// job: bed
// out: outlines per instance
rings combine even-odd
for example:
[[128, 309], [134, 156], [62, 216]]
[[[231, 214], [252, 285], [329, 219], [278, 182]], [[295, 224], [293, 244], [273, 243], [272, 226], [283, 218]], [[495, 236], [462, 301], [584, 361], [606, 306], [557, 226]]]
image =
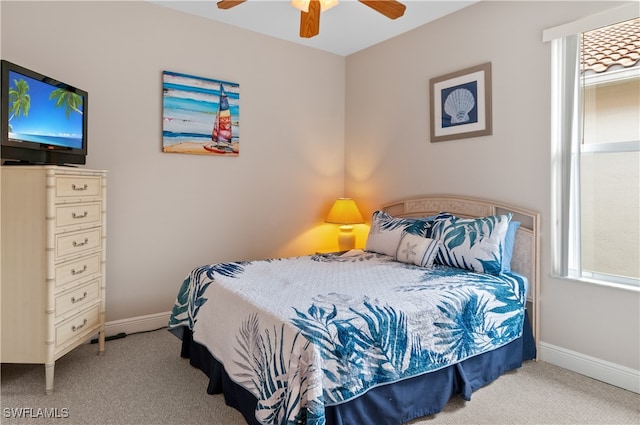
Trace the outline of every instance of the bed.
[[227, 404], [240, 411], [248, 424], [399, 424], [439, 412], [455, 394], [470, 400], [472, 392], [536, 357], [536, 344], [538, 335], [539, 215], [532, 211], [483, 199], [439, 195], [408, 199], [386, 204], [374, 213], [365, 249], [345, 252], [203, 265], [192, 270], [181, 284], [167, 328], [183, 341], [181, 354], [209, 377], [208, 394], [223, 393]]

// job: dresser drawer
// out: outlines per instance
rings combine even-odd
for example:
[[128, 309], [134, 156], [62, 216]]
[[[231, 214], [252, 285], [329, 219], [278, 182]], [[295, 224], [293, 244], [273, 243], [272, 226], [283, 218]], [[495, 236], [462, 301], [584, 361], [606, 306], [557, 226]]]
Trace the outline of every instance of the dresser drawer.
[[93, 203], [72, 204], [66, 205], [60, 205], [56, 207], [56, 227], [60, 228], [63, 227], [73, 225], [100, 224], [101, 220], [101, 202], [95, 202]]
[[96, 254], [60, 264], [56, 266], [55, 271], [56, 289], [84, 277], [101, 272], [101, 253]]
[[94, 327], [99, 323], [99, 304], [96, 304], [94, 307], [79, 314], [63, 322], [55, 327], [55, 343], [56, 349], [60, 348], [75, 337], [82, 335], [85, 331]]
[[101, 178], [98, 176], [57, 176], [56, 179], [55, 189], [56, 197], [61, 199], [79, 197], [97, 197], [101, 195]]
[[97, 278], [84, 285], [65, 292], [55, 297], [55, 314], [56, 318], [64, 316], [65, 313], [84, 306], [99, 298], [100, 292], [100, 285], [101, 279]]
[[102, 227], [88, 230], [56, 235], [55, 252], [56, 260], [72, 254], [80, 254], [89, 250], [99, 248], [101, 245], [101, 241]]

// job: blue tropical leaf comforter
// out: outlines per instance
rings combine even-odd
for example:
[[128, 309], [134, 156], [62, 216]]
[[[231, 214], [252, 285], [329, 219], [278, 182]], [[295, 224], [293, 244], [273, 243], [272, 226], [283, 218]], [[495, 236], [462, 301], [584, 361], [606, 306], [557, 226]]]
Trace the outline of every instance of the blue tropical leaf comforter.
[[231, 378], [257, 397], [256, 418], [263, 424], [324, 424], [324, 407], [342, 403], [359, 396], [371, 388], [433, 371], [505, 345], [522, 335], [527, 279], [512, 272], [497, 276], [444, 266], [425, 268], [394, 261], [390, 256], [355, 250], [341, 256], [320, 255], [209, 265], [196, 268], [187, 276], [180, 289], [170, 318], [169, 329], [179, 335], [184, 326], [192, 329], [194, 341], [206, 347], [224, 366]]

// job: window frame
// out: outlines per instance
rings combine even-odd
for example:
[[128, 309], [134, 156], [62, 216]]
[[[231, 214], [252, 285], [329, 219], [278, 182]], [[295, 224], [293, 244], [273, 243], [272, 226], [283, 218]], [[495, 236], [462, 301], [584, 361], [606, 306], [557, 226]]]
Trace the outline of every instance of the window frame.
[[543, 41], [551, 43], [551, 141], [552, 153], [551, 166], [552, 170], [551, 207], [551, 248], [552, 262], [551, 273], [555, 277], [581, 281], [632, 290], [640, 292], [640, 279], [606, 274], [582, 270], [581, 258], [580, 217], [580, 190], [574, 186], [580, 185], [580, 161], [582, 153], [602, 153], [635, 152], [640, 151], [640, 140], [610, 143], [582, 144], [581, 126], [582, 122], [582, 103], [580, 93], [583, 85], [599, 84], [614, 80], [637, 77], [640, 73], [640, 69], [621, 70], [617, 75], [581, 77], [579, 71], [580, 35], [585, 32], [639, 17], [637, 5], [626, 5], [593, 15], [571, 23], [545, 30], [543, 34]]

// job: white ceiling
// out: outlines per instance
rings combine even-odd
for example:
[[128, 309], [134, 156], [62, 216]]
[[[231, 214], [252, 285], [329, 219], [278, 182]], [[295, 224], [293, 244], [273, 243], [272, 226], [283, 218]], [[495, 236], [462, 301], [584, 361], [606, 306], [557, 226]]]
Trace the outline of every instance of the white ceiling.
[[459, 1], [411, 0], [401, 0], [406, 6], [405, 15], [395, 20], [389, 19], [365, 5], [355, 0], [341, 0], [338, 5], [322, 13], [320, 20], [320, 35], [307, 39], [299, 37], [299, 29], [300, 11], [294, 8], [288, 0], [251, 0], [227, 10], [217, 9], [216, 0], [147, 0], [152, 3], [271, 36], [344, 56], [351, 54], [449, 14], [475, 3], [480, 0]]

